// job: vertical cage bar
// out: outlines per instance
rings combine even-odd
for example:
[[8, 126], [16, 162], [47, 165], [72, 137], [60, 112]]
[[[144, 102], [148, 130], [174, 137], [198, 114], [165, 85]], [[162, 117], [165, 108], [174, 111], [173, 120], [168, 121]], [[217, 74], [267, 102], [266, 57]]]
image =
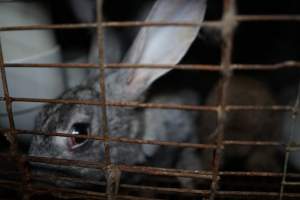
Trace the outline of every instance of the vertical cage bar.
[[226, 113], [226, 103], [228, 86], [230, 79], [232, 75], [232, 71], [230, 67], [231, 66], [231, 62], [233, 43], [233, 39], [236, 21], [235, 20], [235, 0], [224, 0], [223, 11], [223, 15], [222, 24], [223, 22], [222, 33], [223, 44], [222, 47], [222, 58], [221, 62], [222, 74], [222, 85], [220, 93], [221, 99], [218, 110], [217, 115], [218, 113], [218, 121], [217, 132], [218, 134], [216, 139], [216, 143], [217, 147], [214, 152], [213, 167], [212, 171], [213, 173], [211, 187], [211, 191], [209, 199], [214, 200], [217, 194], [218, 188], [219, 178], [220, 180], [219, 171], [221, 158], [224, 147], [223, 140], [224, 142], [224, 137]]
[[288, 167], [288, 163], [290, 155], [290, 150], [289, 150], [292, 145], [293, 142], [293, 138], [296, 130], [295, 127], [296, 120], [299, 113], [298, 114], [298, 110], [300, 103], [300, 81], [299, 79], [297, 94], [297, 98], [296, 98], [294, 106], [293, 105], [292, 115], [291, 117], [293, 121], [292, 125], [290, 129], [288, 140], [288, 144], [285, 151], [285, 156], [284, 163], [283, 174], [280, 189], [280, 194], [279, 199], [282, 200], [284, 196], [284, 192], [286, 180]]
[[112, 165], [110, 156], [109, 137], [109, 130], [107, 116], [106, 98], [105, 77], [105, 62], [104, 57], [105, 59], [104, 39], [103, 14], [103, 0], [96, 0], [97, 24], [97, 33], [98, 51], [99, 73], [100, 100], [102, 114], [101, 125], [101, 129], [104, 139], [103, 143], [104, 147], [104, 157], [105, 167], [104, 171], [106, 179], [106, 189], [107, 199], [110, 200], [114, 199], [114, 197], [118, 192], [120, 176], [120, 172], [116, 167]]
[[103, 5], [102, 0], [97, 0], [97, 35], [98, 49], [99, 73], [100, 71], [99, 76], [100, 96], [100, 101], [102, 113], [101, 125], [102, 133], [104, 137], [105, 157], [106, 166], [110, 164], [110, 152], [108, 143], [109, 139], [108, 126], [107, 118], [106, 101], [105, 79], [104, 58], [104, 33], [102, 25], [102, 7]]
[[18, 167], [21, 172], [22, 176], [21, 178], [22, 184], [22, 191], [23, 199], [27, 200], [28, 199], [30, 198], [30, 194], [27, 190], [28, 183], [30, 179], [30, 174], [28, 169], [26, 169], [26, 160], [24, 160], [18, 152], [17, 132], [16, 130], [13, 116], [12, 103], [11, 96], [10, 98], [8, 87], [4, 63], [3, 50], [2, 52], [1, 37], [0, 39], [0, 65], [1, 75], [2, 87], [5, 99], [6, 109], [8, 115], [9, 121], [9, 128], [10, 126], [9, 134], [5, 137], [7, 137], [10, 144], [10, 152], [13, 158], [16, 162]]
[[18, 150], [16, 138], [15, 125], [13, 117], [12, 104], [11, 97], [10, 99], [9, 92], [7, 82], [5, 69], [4, 64], [4, 60], [1, 42], [1, 37], [0, 39], [0, 63], [1, 75], [2, 87], [5, 99], [6, 110], [8, 114], [9, 124], [10, 130], [10, 134], [6, 136], [8, 139], [10, 143], [10, 151], [13, 156], [17, 155], [17, 148]]

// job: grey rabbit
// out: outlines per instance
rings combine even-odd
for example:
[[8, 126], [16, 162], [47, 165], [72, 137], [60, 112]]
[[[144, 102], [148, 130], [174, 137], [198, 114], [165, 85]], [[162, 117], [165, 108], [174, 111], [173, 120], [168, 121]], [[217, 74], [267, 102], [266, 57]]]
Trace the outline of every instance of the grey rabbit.
[[[278, 115], [275, 115], [274, 111], [266, 110], [262, 110], [252, 111], [248, 110], [232, 111], [234, 110], [227, 112], [225, 123], [224, 140], [261, 141], [279, 141], [278, 124], [279, 120]], [[253, 171], [268, 171], [272, 170], [276, 171], [280, 171], [280, 163], [278, 163], [278, 151], [273, 147], [262, 148], [258, 146], [241, 145], [227, 146], [225, 147], [221, 161], [221, 168], [224, 169], [224, 166], [229, 163], [232, 165], [229, 169]], [[227, 95], [225, 98], [226, 105], [242, 105], [246, 106], [250, 105], [259, 106], [267, 106], [276, 105], [275, 99], [266, 84], [258, 80], [242, 75], [235, 75], [230, 79], [228, 84]], [[206, 143], [215, 143], [217, 136], [217, 113], [206, 112], [201, 115], [200, 141]], [[221, 102], [220, 95], [223, 82], [219, 81], [209, 93], [205, 101], [205, 105], [216, 106]], [[212, 152], [203, 151], [201, 155], [202, 162], [201, 163], [203, 169], [211, 169], [213, 156]]]
[[[130, 108], [108, 107], [107, 111], [109, 132], [110, 136], [174, 141], [181, 142], [188, 141], [197, 130], [194, 122], [195, 114], [189, 111], [179, 110], [144, 109]], [[200, 26], [186, 27], [169, 27], [142, 27], [124, 59], [122, 63], [145, 64], [177, 64], [185, 54], [198, 34]], [[179, 90], [174, 92], [159, 92], [147, 99], [146, 95], [150, 87], [156, 80], [170, 71], [172, 69], [128, 69], [124, 70], [107, 70], [106, 77], [106, 98], [110, 101], [136, 101], [183, 104], [198, 104], [199, 100], [197, 93], [188, 89]], [[36, 129], [45, 132], [55, 132], [86, 135], [90, 133], [101, 135], [101, 121], [102, 113], [99, 107], [82, 105], [47, 105], [36, 120]], [[103, 161], [104, 153], [103, 144], [99, 141], [60, 137], [34, 136], [30, 147], [29, 156], [35, 156], [94, 161]], [[155, 160], [159, 166], [170, 166], [175, 156], [169, 150], [164, 154], [158, 145], [141, 145], [109, 142], [111, 161], [118, 164], [123, 163], [134, 165], [149, 163], [155, 165]], [[153, 6], [146, 21], [169, 21], [173, 22], [188, 21], [203, 22], [206, 6], [206, 0], [157, 0]], [[99, 87], [98, 76], [91, 77], [80, 85], [65, 92], [60, 98], [65, 99], [99, 99], [100, 91]], [[37, 172], [42, 169], [60, 172], [64, 174], [69, 173], [81, 177], [99, 180], [104, 176], [99, 171], [85, 168], [58, 166], [54, 167], [46, 164], [36, 164]], [[58, 180], [55, 184], [61, 184]]]

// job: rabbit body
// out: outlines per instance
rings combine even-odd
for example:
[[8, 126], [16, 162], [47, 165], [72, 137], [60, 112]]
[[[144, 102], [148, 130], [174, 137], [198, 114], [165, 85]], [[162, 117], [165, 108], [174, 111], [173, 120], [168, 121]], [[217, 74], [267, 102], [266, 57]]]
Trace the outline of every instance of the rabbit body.
[[[226, 115], [224, 131], [224, 140], [264, 141], [279, 141], [278, 128], [276, 126], [278, 123], [278, 119], [272, 111], [264, 110], [251, 111], [249, 110], [235, 110], [227, 111]], [[275, 101], [267, 86], [262, 82], [243, 76], [233, 76], [229, 81], [225, 101], [226, 105], [241, 105], [268, 106], [275, 105]], [[271, 168], [277, 170], [280, 165], [276, 164], [276, 158], [277, 154], [273, 147], [267, 148], [262, 151], [259, 146], [242, 146], [237, 146], [225, 146], [222, 162], [222, 166], [227, 163], [232, 162], [231, 170], [240, 163], [244, 161], [244, 166], [241, 168], [248, 170], [267, 170]], [[200, 137], [202, 142], [213, 143], [216, 139], [218, 133], [217, 131], [217, 113], [207, 112], [201, 116], [201, 133]], [[222, 81], [219, 81], [208, 95], [205, 105], [216, 106], [221, 102], [220, 94], [222, 87]], [[203, 164], [204, 168], [208, 168], [212, 160], [212, 154], [207, 153], [203, 153], [202, 159], [204, 160]], [[239, 147], [239, 149], [234, 148]]]

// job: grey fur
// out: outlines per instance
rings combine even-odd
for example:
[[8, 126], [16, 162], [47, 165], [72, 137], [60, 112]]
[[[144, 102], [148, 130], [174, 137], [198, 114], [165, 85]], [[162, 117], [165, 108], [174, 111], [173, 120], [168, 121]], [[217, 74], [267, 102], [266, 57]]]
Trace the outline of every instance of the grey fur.
[[[179, 110], [154, 110], [129, 108], [107, 107], [107, 113], [110, 136], [147, 139], [168, 140], [180, 142], [189, 141], [196, 130], [194, 121], [195, 117], [194, 112]], [[197, 35], [200, 27], [150, 27], [142, 28], [124, 60], [125, 63], [148, 64], [176, 64], [182, 58]], [[106, 98], [111, 101], [122, 100], [146, 101], [163, 103], [196, 104], [199, 100], [196, 93], [189, 90], [180, 90], [173, 93], [159, 93], [146, 100], [146, 93], [154, 81], [170, 71], [170, 69], [130, 69], [128, 70], [108, 70], [106, 74]], [[37, 119], [36, 128], [44, 132], [55, 132], [70, 133], [72, 125], [76, 122], [90, 122], [92, 133], [101, 135], [101, 111], [99, 107], [79, 105], [47, 105]], [[59, 137], [34, 136], [29, 153], [32, 156], [38, 156], [80, 160], [103, 161], [104, 148], [100, 141], [89, 141], [77, 149], [70, 151], [67, 145], [67, 139], [59, 139]], [[159, 0], [155, 3], [146, 21], [203, 21], [206, 5], [206, 0]], [[125, 163], [130, 165], [145, 164], [154, 160], [158, 160], [159, 166], [169, 166], [177, 156], [170, 156], [173, 151], [163, 154], [158, 146], [125, 144], [110, 142], [111, 161], [118, 164]], [[65, 92], [60, 98], [65, 99], [99, 99], [100, 90], [97, 75], [76, 87]], [[55, 169], [65, 170], [80, 177], [90, 178], [99, 180], [103, 175], [100, 171], [83, 168], [56, 166]]]

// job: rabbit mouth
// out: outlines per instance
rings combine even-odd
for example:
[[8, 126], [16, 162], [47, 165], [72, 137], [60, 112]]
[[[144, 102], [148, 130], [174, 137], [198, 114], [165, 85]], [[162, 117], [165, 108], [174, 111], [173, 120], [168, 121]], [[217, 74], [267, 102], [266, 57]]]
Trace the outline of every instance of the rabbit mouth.
[[79, 144], [77, 143], [74, 137], [70, 137], [67, 141], [67, 145], [69, 150], [73, 152], [76, 150], [85, 146], [92, 141], [88, 140], [87, 140]]

